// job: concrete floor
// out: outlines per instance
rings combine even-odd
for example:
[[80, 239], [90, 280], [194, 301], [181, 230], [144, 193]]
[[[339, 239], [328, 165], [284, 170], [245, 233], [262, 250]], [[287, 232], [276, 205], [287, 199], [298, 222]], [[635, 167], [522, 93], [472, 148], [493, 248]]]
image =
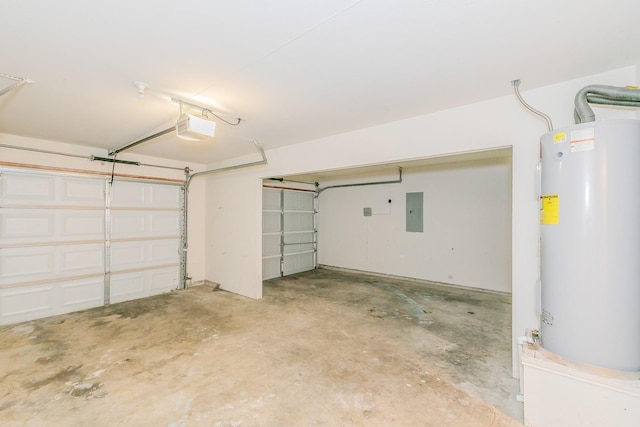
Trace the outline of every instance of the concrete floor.
[[155, 297], [0, 328], [0, 425], [8, 426], [366, 426], [517, 426], [523, 410], [515, 400], [518, 384], [510, 376], [510, 297], [501, 295], [323, 269], [265, 282], [264, 299], [256, 301], [202, 286]]

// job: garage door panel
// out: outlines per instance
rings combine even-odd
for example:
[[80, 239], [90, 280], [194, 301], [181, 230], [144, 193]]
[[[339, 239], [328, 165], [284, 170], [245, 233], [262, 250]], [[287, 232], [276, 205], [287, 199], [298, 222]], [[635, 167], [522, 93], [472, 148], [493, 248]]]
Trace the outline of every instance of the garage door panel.
[[110, 251], [112, 271], [124, 270], [134, 268], [147, 268], [169, 264], [178, 262], [180, 239], [163, 239], [163, 240], [112, 242]]
[[3, 209], [0, 213], [0, 243], [5, 244], [16, 242], [22, 242], [26, 239], [35, 240], [40, 240], [51, 239], [55, 237], [54, 225], [55, 221], [55, 214], [48, 212], [30, 212], [19, 209]]
[[312, 211], [314, 210], [314, 193], [293, 191], [284, 191], [284, 204], [287, 210]]
[[147, 297], [153, 295], [170, 291], [175, 289], [179, 286], [180, 271], [179, 267], [167, 267], [169, 268], [113, 274], [111, 276], [111, 302], [114, 303]]
[[139, 242], [115, 242], [111, 244], [110, 255], [111, 266], [112, 270], [131, 268], [138, 266], [145, 262], [145, 248], [143, 244]]
[[115, 181], [110, 190], [110, 197], [111, 207], [139, 206], [144, 204], [147, 201], [145, 197], [145, 187], [143, 183], [133, 182], [127, 182]]
[[61, 302], [64, 312], [68, 312], [101, 306], [104, 301], [104, 276], [72, 281], [60, 285], [60, 290]]
[[59, 263], [60, 267], [58, 273], [67, 276], [72, 275], [99, 273], [104, 272], [104, 246], [101, 242], [96, 244], [74, 245], [59, 247], [58, 256], [62, 258]]
[[145, 286], [145, 272], [131, 272], [133, 273], [112, 274], [110, 280], [110, 302], [115, 303], [146, 297]]
[[172, 262], [175, 262], [176, 258], [179, 254], [179, 249], [180, 241], [176, 238], [171, 240], [161, 240], [148, 242], [147, 245], [149, 247], [150, 257], [150, 261], [155, 264], [164, 264]]
[[55, 252], [53, 247], [40, 247], [38, 248], [7, 248], [0, 250], [0, 285], [33, 280], [39, 278], [44, 278], [54, 274], [54, 264]]
[[103, 276], [88, 278], [41, 285], [34, 285], [0, 289], [0, 324], [8, 324], [36, 319], [101, 306], [104, 300]]
[[60, 177], [61, 197], [60, 201], [64, 204], [68, 204], [75, 205], [75, 204], [96, 206], [104, 206], [105, 195], [104, 197], [105, 180], [92, 180], [77, 178]]
[[284, 232], [299, 231], [309, 231], [314, 229], [314, 217], [313, 213], [284, 213]]
[[168, 291], [175, 290], [178, 286], [180, 273], [179, 268], [176, 267], [172, 268], [168, 268], [160, 270], [156, 270], [149, 272], [149, 294], [154, 295]]
[[97, 178], [82, 178], [63, 176], [57, 176], [45, 174], [34, 174], [11, 172], [3, 172], [0, 181], [0, 204], [26, 206], [71, 206], [104, 207], [105, 199], [105, 180]]
[[4, 245], [27, 244], [38, 244], [55, 242], [57, 243], [84, 240], [104, 240], [104, 214], [100, 211], [66, 210], [20, 209], [10, 209], [3, 209], [0, 215], [0, 244]]
[[262, 207], [264, 211], [275, 210], [280, 210], [281, 200], [281, 190], [265, 188], [263, 191], [263, 199], [262, 201], [263, 205]]
[[93, 244], [46, 246], [26, 248], [22, 247], [16, 248], [7, 248], [0, 250], [0, 286], [21, 284], [30, 282], [48, 280], [61, 280], [78, 276], [95, 275], [100, 275], [104, 273], [104, 246], [98, 242]]
[[148, 206], [154, 208], [167, 208], [174, 209], [180, 206], [181, 194], [181, 187], [178, 185], [172, 185], [156, 183], [120, 181], [115, 181], [111, 191], [111, 207], [137, 207]]
[[143, 236], [147, 227], [145, 222], [147, 218], [145, 215], [137, 212], [123, 211], [125, 212], [113, 211], [111, 214], [111, 238]]
[[81, 237], [86, 240], [104, 239], [105, 231], [105, 216], [103, 211], [68, 211], [60, 214], [60, 226], [59, 230], [56, 234], [56, 238], [63, 240], [74, 240]]
[[293, 274], [300, 272], [312, 270], [315, 266], [314, 255], [311, 251], [310, 253], [291, 255], [293, 256], [285, 256], [283, 262], [283, 271], [284, 275]]
[[154, 212], [149, 215], [149, 228], [148, 233], [155, 235], [179, 235], [180, 231], [180, 212]]
[[262, 245], [263, 243], [263, 256], [265, 257], [279, 255], [280, 253], [280, 242], [281, 238], [279, 234], [277, 235], [264, 235]]
[[111, 234], [112, 239], [125, 238], [141, 238], [158, 237], [170, 235], [176, 236], [180, 234], [180, 220], [181, 212], [177, 211], [112, 211], [111, 225], [112, 223]]
[[55, 290], [53, 285], [41, 286], [30, 287], [11, 289], [0, 289], [0, 318], [3, 324], [29, 320], [54, 315]]
[[313, 240], [314, 240], [314, 232], [309, 232], [305, 233], [285, 234], [285, 241], [284, 254], [292, 254], [298, 252], [302, 252], [309, 251], [313, 250], [315, 244]]
[[263, 215], [263, 233], [267, 233], [280, 232], [281, 230], [281, 213], [264, 212]]
[[53, 176], [39, 175], [31, 175], [16, 173], [8, 173], [4, 172], [0, 181], [0, 203], [5, 204], [25, 204], [49, 202], [51, 205], [55, 200], [55, 179]]
[[0, 245], [33, 244], [69, 242], [73, 241], [104, 240], [104, 212], [97, 210], [56, 210], [34, 209], [17, 209], [8, 208], [0, 210]]
[[155, 207], [175, 208], [176, 206], [180, 206], [181, 196], [181, 189], [179, 186], [163, 185], [155, 185], [151, 184], [148, 191], [150, 192], [149, 201]]
[[263, 280], [267, 280], [272, 278], [281, 277], [280, 266], [280, 258], [279, 256], [276, 258], [271, 258], [263, 259], [263, 265], [262, 263], [263, 271]]

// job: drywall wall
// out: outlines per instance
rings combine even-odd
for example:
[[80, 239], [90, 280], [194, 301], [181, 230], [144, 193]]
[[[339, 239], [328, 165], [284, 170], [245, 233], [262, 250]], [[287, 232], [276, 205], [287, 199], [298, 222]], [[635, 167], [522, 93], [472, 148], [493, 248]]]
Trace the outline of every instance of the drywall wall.
[[[539, 276], [539, 199], [536, 186], [536, 167], [539, 156], [539, 139], [547, 130], [544, 121], [532, 115], [519, 104], [513, 94], [473, 104], [272, 150], [267, 149], [268, 165], [210, 176], [207, 180], [207, 215], [206, 220], [207, 278], [220, 284], [225, 289], [255, 298], [262, 295], [261, 272], [261, 178], [325, 170], [347, 169], [352, 167], [506, 147], [512, 147], [512, 251], [513, 373], [517, 376], [517, 337], [527, 329], [538, 327], [536, 282]], [[573, 99], [578, 90], [589, 84], [627, 85], [636, 83], [637, 74], [636, 65], [560, 83], [528, 91], [525, 78], [520, 90], [530, 104], [550, 115], [556, 128], [573, 124]], [[595, 107], [599, 120], [613, 117], [636, 118], [636, 111], [609, 107]], [[257, 155], [233, 160], [237, 163], [260, 159]]]
[[[511, 292], [511, 159], [509, 150], [502, 150], [502, 157], [467, 161], [455, 161], [462, 156], [451, 156], [448, 163], [403, 169], [403, 183], [329, 189], [319, 194], [319, 242], [318, 259], [320, 264], [504, 292]], [[423, 232], [406, 232], [406, 194], [410, 192], [423, 192]], [[394, 176], [365, 176], [355, 182], [385, 181]], [[363, 207], [372, 208], [372, 216], [363, 216]], [[322, 181], [320, 188], [334, 184]]]
[[[189, 251], [187, 271], [193, 282], [205, 280], [205, 239], [202, 231], [204, 227], [205, 189], [205, 179], [195, 179], [190, 187], [188, 232], [189, 236]], [[72, 157], [0, 147], [0, 161], [58, 168], [76, 169], [82, 171], [89, 171], [111, 173], [113, 163], [93, 161], [83, 158]], [[103, 149], [75, 145], [54, 141], [38, 139], [0, 133], [0, 145], [13, 146], [58, 152], [78, 156], [89, 156], [93, 155], [107, 157]], [[183, 180], [185, 176], [183, 171], [151, 167], [117, 164], [115, 173]], [[204, 165], [198, 164], [187, 164], [170, 160], [138, 155], [131, 153], [122, 153], [118, 158], [145, 163], [180, 168], [188, 167], [196, 171], [204, 170]]]

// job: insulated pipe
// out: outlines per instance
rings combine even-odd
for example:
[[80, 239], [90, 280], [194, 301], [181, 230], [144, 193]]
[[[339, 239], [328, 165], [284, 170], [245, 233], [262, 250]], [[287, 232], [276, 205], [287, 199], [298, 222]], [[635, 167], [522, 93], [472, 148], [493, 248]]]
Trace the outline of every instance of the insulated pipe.
[[588, 94], [587, 99], [588, 103], [595, 104], [611, 105], [618, 106], [622, 106], [637, 107], [639, 106], [638, 101], [622, 100], [618, 100], [608, 99], [600, 96]]
[[[186, 269], [187, 262], [188, 244], [188, 224], [187, 220], [188, 216], [188, 190], [193, 178], [204, 175], [250, 167], [260, 165], [267, 164], [267, 159], [262, 144], [254, 140], [253, 143], [261, 154], [262, 160], [235, 165], [198, 172], [189, 176], [186, 181], [184, 199], [184, 207], [185, 211], [183, 228], [184, 241], [182, 251], [183, 249], [184, 264]], [[180, 289], [186, 289], [186, 283], [189, 278], [187, 273], [182, 276], [182, 281]]]
[[575, 97], [575, 114], [576, 124], [595, 121], [595, 115], [588, 102], [593, 102], [598, 104], [619, 105], [640, 107], [640, 91], [636, 88], [608, 86], [606, 85], [589, 85], [580, 90]]

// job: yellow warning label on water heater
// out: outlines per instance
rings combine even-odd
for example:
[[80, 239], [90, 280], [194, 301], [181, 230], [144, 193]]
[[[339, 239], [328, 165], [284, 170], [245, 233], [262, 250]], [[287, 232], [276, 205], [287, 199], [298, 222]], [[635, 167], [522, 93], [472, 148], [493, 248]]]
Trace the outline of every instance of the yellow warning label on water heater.
[[541, 196], [541, 209], [540, 224], [544, 225], [559, 224], [559, 194], [546, 194]]
[[566, 142], [567, 135], [566, 132], [562, 132], [554, 134], [553, 139], [554, 144], [556, 144]]

